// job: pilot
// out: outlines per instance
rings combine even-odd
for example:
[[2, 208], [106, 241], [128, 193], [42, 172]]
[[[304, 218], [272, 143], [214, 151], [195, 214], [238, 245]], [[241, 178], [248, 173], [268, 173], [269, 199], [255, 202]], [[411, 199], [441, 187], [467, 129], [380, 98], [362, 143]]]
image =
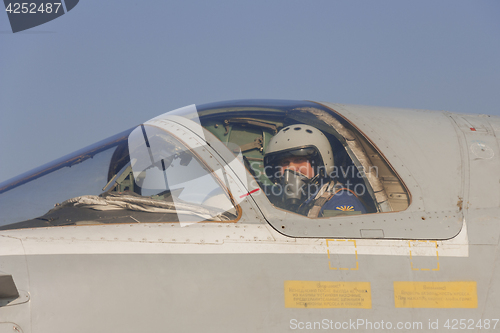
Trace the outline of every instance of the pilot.
[[366, 209], [357, 195], [350, 189], [334, 179], [334, 161], [332, 148], [330, 142], [322, 132], [316, 128], [305, 124], [296, 124], [281, 129], [271, 140], [266, 150], [264, 158], [265, 170], [268, 177], [279, 187], [281, 200], [278, 205], [284, 208], [312, 218], [316, 217], [361, 214], [366, 213]]

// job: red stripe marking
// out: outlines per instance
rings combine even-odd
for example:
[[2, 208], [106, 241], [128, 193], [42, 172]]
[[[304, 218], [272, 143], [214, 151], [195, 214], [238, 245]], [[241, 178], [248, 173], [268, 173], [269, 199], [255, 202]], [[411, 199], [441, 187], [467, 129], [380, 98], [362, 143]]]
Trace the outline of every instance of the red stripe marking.
[[254, 193], [258, 191], [260, 188], [256, 188], [258, 189], [255, 189], [245, 194], [240, 196], [240, 198], [242, 198]]

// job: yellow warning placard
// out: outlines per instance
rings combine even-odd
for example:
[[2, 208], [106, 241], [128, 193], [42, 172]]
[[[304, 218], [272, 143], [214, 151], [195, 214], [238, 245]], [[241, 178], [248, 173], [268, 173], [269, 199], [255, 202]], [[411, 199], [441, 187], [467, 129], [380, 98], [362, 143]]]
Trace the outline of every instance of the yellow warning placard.
[[284, 285], [285, 305], [286, 308], [358, 308], [371, 309], [371, 290], [369, 282], [343, 282], [321, 281], [285, 281]]
[[452, 282], [394, 282], [394, 295], [396, 308], [477, 308], [478, 303], [477, 296], [477, 286], [475, 281], [454, 281]]

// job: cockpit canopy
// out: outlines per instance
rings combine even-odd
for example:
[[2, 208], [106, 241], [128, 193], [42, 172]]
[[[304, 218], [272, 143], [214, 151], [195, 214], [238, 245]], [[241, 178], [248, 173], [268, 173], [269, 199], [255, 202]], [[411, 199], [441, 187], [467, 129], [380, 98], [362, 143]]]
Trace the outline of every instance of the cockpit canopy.
[[334, 164], [332, 177], [351, 189], [365, 205], [367, 213], [402, 211], [410, 205], [410, 196], [406, 187], [390, 165], [364, 135], [338, 114], [323, 105], [305, 101], [256, 100], [252, 101], [233, 101], [188, 107], [168, 112], [145, 123], [1, 184], [0, 189], [0, 229], [6, 229], [85, 224], [154, 222], [183, 222], [190, 223], [202, 221], [236, 222], [242, 214], [238, 203], [247, 198], [236, 191], [227, 179], [228, 168], [234, 171], [249, 193], [255, 188], [261, 189], [270, 204], [280, 206], [275, 181], [266, 174], [264, 156], [272, 138], [283, 127], [300, 124], [313, 126], [323, 133], [332, 147]]

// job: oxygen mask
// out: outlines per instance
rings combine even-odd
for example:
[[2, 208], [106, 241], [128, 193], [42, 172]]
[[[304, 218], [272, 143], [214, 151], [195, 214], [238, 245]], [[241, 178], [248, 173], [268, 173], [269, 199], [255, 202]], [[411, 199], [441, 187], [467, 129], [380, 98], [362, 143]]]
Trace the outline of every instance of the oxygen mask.
[[289, 169], [285, 169], [281, 178], [280, 176], [280, 183], [282, 187], [283, 193], [283, 201], [286, 207], [292, 209], [296, 208], [305, 200], [307, 187], [311, 180], [311, 179], [299, 172]]

